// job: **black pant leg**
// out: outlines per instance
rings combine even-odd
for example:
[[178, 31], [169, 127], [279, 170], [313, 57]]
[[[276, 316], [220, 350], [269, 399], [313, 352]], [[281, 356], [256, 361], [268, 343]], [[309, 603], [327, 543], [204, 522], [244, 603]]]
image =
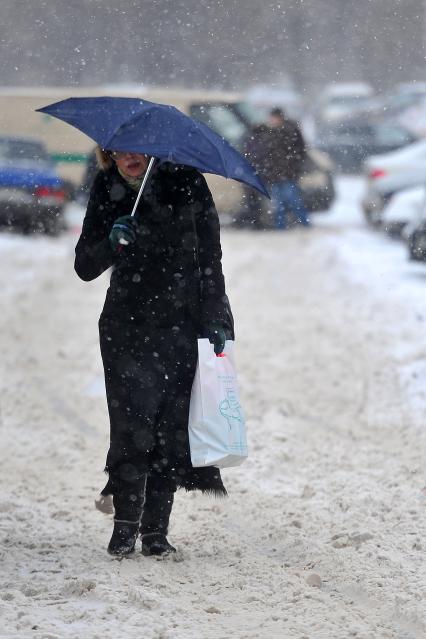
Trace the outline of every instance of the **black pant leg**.
[[176, 487], [170, 479], [148, 474], [146, 482], [145, 493], [145, 497], [140, 528], [141, 535], [155, 532], [159, 532], [165, 535], [168, 533], [169, 520], [172, 509]]
[[117, 521], [123, 521], [139, 523], [141, 518], [144, 499], [144, 494], [146, 481], [146, 477], [144, 475], [141, 481], [134, 483], [124, 482], [122, 481], [116, 484], [113, 496], [113, 501], [115, 513], [114, 519]]

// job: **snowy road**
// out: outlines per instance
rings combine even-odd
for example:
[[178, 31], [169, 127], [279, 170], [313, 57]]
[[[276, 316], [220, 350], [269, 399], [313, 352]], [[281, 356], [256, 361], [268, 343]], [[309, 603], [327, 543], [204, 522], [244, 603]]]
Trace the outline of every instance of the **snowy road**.
[[423, 639], [426, 635], [426, 499], [420, 493], [425, 484], [426, 266], [408, 263], [404, 247], [364, 228], [358, 205], [362, 182], [346, 178], [339, 183], [339, 198], [332, 214], [316, 218], [316, 229], [285, 234], [223, 231], [224, 267], [237, 325], [237, 353], [245, 410], [249, 420], [250, 459], [240, 468], [223, 472], [231, 496], [223, 501], [178, 493], [169, 539], [181, 549], [183, 561], [159, 561], [139, 555], [119, 563], [106, 554], [112, 520], [94, 510], [93, 500], [102, 483], [108, 431], [97, 339], [97, 322], [108, 278], [85, 285], [72, 272], [74, 236], [58, 240], [0, 237], [0, 274], [2, 291], [0, 385], [1, 450], [0, 539], [0, 637], [22, 639], [118, 639], [267, 639]]

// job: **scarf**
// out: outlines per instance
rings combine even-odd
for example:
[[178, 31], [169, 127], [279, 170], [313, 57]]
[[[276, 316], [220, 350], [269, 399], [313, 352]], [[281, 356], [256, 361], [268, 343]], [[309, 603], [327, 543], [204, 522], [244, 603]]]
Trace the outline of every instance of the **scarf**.
[[130, 177], [125, 174], [117, 167], [118, 171], [121, 176], [129, 185], [133, 190], [138, 191], [139, 191], [141, 185], [145, 174], [144, 172], [141, 176], [135, 177]]

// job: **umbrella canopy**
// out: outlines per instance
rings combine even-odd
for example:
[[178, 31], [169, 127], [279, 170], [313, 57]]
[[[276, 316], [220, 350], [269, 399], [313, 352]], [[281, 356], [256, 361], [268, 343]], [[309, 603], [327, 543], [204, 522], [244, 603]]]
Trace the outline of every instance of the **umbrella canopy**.
[[136, 98], [103, 97], [70, 98], [36, 110], [69, 123], [93, 139], [98, 145], [107, 150], [128, 151], [142, 153], [177, 164], [189, 165], [203, 172], [216, 174], [242, 182], [256, 189], [269, 198], [266, 188], [253, 167], [225, 140], [214, 132], [206, 125], [187, 116], [171, 105], [159, 104]]

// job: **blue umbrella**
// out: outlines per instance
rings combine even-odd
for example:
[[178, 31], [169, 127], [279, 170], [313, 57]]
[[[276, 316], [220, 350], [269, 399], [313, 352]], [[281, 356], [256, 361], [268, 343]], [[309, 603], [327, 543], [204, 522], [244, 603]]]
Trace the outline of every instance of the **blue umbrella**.
[[208, 126], [187, 116], [174, 107], [135, 98], [107, 97], [94, 97], [90, 98], [70, 98], [36, 110], [69, 123], [89, 136], [103, 149], [144, 153], [152, 157], [178, 164], [189, 165], [203, 172], [216, 174], [242, 182], [256, 189], [269, 198], [266, 188], [252, 166], [228, 142], [211, 130]]

